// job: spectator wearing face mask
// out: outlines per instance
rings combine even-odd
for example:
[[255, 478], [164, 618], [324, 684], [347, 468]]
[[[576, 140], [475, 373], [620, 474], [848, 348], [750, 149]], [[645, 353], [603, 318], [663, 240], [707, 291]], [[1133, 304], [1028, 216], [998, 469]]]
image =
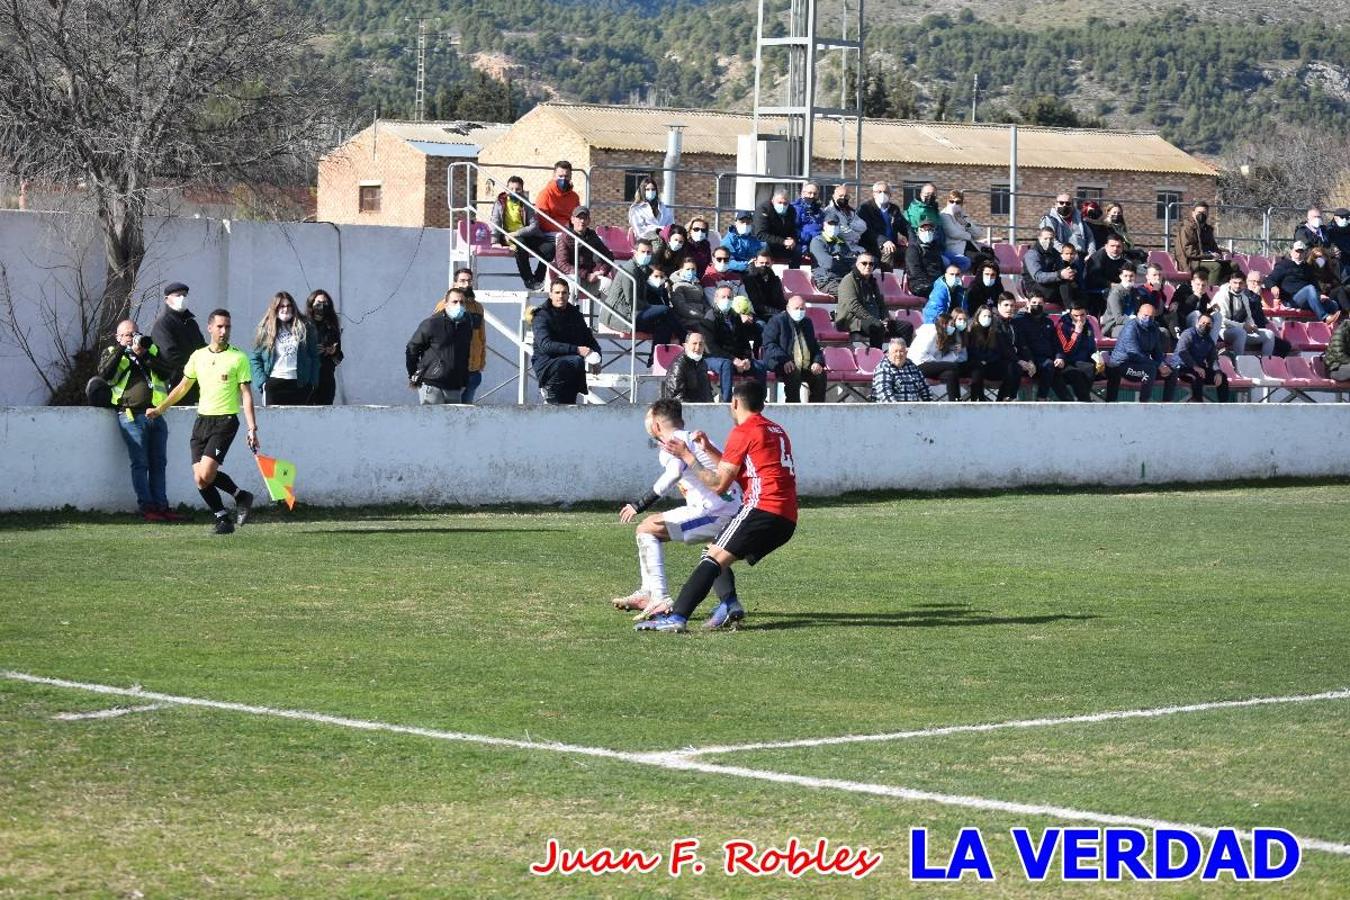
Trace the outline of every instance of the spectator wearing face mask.
[[774, 372], [779, 383], [783, 387], [786, 403], [800, 402], [800, 389], [804, 382], [808, 388], [808, 403], [824, 402], [828, 383], [823, 354], [815, 334], [813, 324], [806, 316], [806, 304], [803, 297], [795, 294], [788, 298], [786, 309], [772, 317], [764, 327], [762, 343], [763, 348], [762, 357], [767, 370]]
[[1057, 196], [1055, 204], [1039, 223], [1041, 229], [1049, 229], [1052, 235], [1054, 249], [1058, 250], [1063, 244], [1072, 244], [1077, 250], [1080, 257], [1085, 257], [1097, 249], [1092, 231], [1083, 222], [1080, 212], [1075, 208], [1072, 198], [1067, 194], [1062, 193]]
[[1095, 248], [1094, 253], [1101, 249], [1112, 232], [1105, 221], [1100, 203], [1095, 200], [1087, 200], [1082, 204], [1080, 212], [1086, 229], [1090, 230]]
[[316, 289], [309, 296], [306, 303], [309, 320], [315, 331], [318, 344], [319, 360], [318, 382], [311, 394], [310, 403], [314, 405], [332, 405], [335, 399], [336, 389], [335, 369], [344, 359], [341, 347], [341, 328], [332, 298], [325, 290]]
[[1253, 270], [1246, 273], [1245, 286], [1245, 292], [1253, 299], [1249, 307], [1256, 325], [1258, 329], [1267, 329], [1274, 337], [1274, 344], [1273, 355], [1283, 358], [1288, 356], [1292, 351], [1292, 345], [1282, 337], [1275, 334], [1264, 311], [1263, 296], [1264, 287], [1262, 274], [1258, 271]]
[[[463, 292], [463, 303], [468, 319], [473, 325], [473, 336], [470, 345], [467, 380], [460, 397], [460, 403], [471, 404], [482, 381], [486, 362], [486, 348], [487, 344], [486, 323], [483, 306], [476, 299], [473, 287], [473, 271], [468, 268], [460, 268], [455, 271], [452, 287], [457, 288]], [[445, 310], [447, 299], [443, 297], [433, 309], [433, 314], [441, 313]]]
[[700, 282], [702, 286], [710, 290], [723, 283], [729, 282], [735, 284], [741, 283], [743, 275], [743, 270], [736, 270], [736, 266], [745, 264], [734, 259], [729, 248], [725, 244], [714, 250], [711, 263], [703, 273]]
[[1063, 364], [1057, 365], [1061, 349], [1054, 323], [1046, 312], [1043, 298], [1033, 295], [1028, 301], [1025, 311], [1016, 316], [1013, 323], [1021, 356], [1021, 367], [1029, 378], [1034, 378], [1036, 383], [1036, 399], [1045, 401], [1053, 390], [1058, 400], [1071, 399], [1062, 379], [1058, 377]]
[[1334, 210], [1332, 222], [1326, 226], [1326, 234], [1329, 248], [1333, 249], [1339, 265], [1339, 273], [1343, 283], [1350, 283], [1350, 209], [1341, 207]]
[[1105, 336], [1115, 338], [1128, 319], [1134, 315], [1137, 308], [1144, 302], [1154, 302], [1151, 298], [1137, 287], [1136, 282], [1137, 277], [1133, 269], [1126, 267], [1119, 272], [1117, 284], [1113, 285], [1107, 295], [1104, 312], [1100, 318], [1100, 325]]
[[701, 273], [711, 265], [713, 246], [716, 242], [716, 237], [710, 230], [708, 222], [705, 218], [696, 216], [689, 221], [686, 226], [687, 242], [685, 249], [686, 258], [692, 258], [696, 264], [697, 271]]
[[1111, 353], [1106, 371], [1107, 379], [1106, 402], [1117, 402], [1121, 381], [1125, 378], [1140, 382], [1139, 402], [1151, 402], [1153, 385], [1161, 377], [1164, 382], [1164, 401], [1170, 400], [1177, 387], [1177, 375], [1165, 361], [1162, 336], [1154, 318], [1155, 308], [1146, 302], [1139, 309], [1135, 317], [1127, 321]]
[[[169, 370], [168, 385], [176, 385], [183, 380], [183, 371], [189, 357], [197, 350], [207, 345], [194, 315], [188, 308], [189, 287], [182, 283], [175, 282], [166, 285], [164, 292], [164, 304], [152, 327], [151, 334], [154, 345], [158, 348], [160, 357]], [[198, 387], [195, 382], [182, 399], [182, 403], [195, 403], [198, 398]]]
[[794, 266], [800, 262], [801, 248], [798, 242], [798, 224], [795, 209], [789, 204], [787, 192], [781, 189], [774, 192], [770, 200], [764, 202], [757, 208], [754, 218], [754, 235], [769, 248], [776, 262], [784, 262]]
[[254, 377], [263, 379], [266, 404], [271, 406], [308, 404], [311, 393], [319, 380], [319, 351], [316, 331], [298, 310], [295, 300], [289, 293], [283, 291], [275, 294], [257, 328], [250, 363]]
[[995, 309], [984, 307], [977, 309], [967, 342], [971, 401], [985, 401], [985, 381], [999, 382], [998, 400], [1003, 401], [1016, 399], [1024, 372], [1021, 363], [1016, 331], [1013, 325], [1016, 302], [1012, 294], [1005, 292], [999, 296]]
[[1078, 289], [1082, 272], [1082, 263], [1078, 260], [1076, 246], [1072, 243], [1054, 244], [1053, 229], [1042, 227], [1037, 243], [1029, 248], [1023, 255], [1024, 281], [1028, 296], [1032, 296], [1067, 307], [1069, 303], [1078, 298]]
[[1216, 284], [1226, 281], [1230, 265], [1217, 243], [1213, 226], [1209, 214], [1209, 205], [1202, 200], [1194, 204], [1190, 217], [1185, 217], [1178, 227], [1174, 255], [1177, 267], [1182, 272], [1192, 272], [1198, 266], [1205, 272], [1207, 283]]
[[569, 229], [557, 234], [553, 266], [555, 270], [563, 275], [575, 278], [579, 288], [594, 297], [603, 294], [614, 275], [614, 270], [610, 263], [614, 255], [591, 225], [591, 214], [588, 207], [578, 206], [572, 212]]
[[572, 164], [566, 160], [560, 160], [555, 163], [553, 178], [536, 195], [534, 204], [540, 214], [538, 218], [538, 230], [541, 238], [535, 251], [545, 260], [551, 260], [555, 258], [557, 234], [567, 228], [573, 213], [581, 204], [581, 200], [572, 183]]
[[766, 248], [761, 248], [743, 278], [742, 285], [757, 320], [765, 322], [786, 308], [786, 298], [781, 279], [773, 269], [772, 258]]
[[663, 271], [670, 273], [678, 271], [689, 252], [687, 232], [684, 226], [677, 224], [672, 224], [669, 229], [667, 236], [664, 242], [653, 241], [654, 262], [662, 267]]
[[1295, 241], [1291, 247], [1288, 256], [1277, 261], [1264, 283], [1271, 291], [1273, 298], [1290, 306], [1311, 310], [1319, 319], [1332, 323], [1339, 318], [1340, 310], [1331, 303], [1329, 295], [1323, 293], [1319, 286], [1317, 270], [1307, 259], [1307, 246], [1301, 241]]
[[735, 312], [732, 306], [734, 289], [729, 285], [724, 284], [717, 287], [714, 299], [714, 306], [704, 327], [708, 345], [707, 361], [710, 369], [718, 375], [721, 402], [730, 402], [734, 376], [749, 376], [763, 384], [767, 382], [764, 365], [755, 359], [751, 344], [761, 336], [752, 314]]
[[855, 254], [861, 251], [863, 235], [868, 231], [868, 225], [858, 210], [854, 207], [848, 185], [842, 184], [834, 188], [831, 202], [824, 210], [825, 216], [836, 215], [842, 223], [842, 234], [847, 242], [852, 246]]
[[1214, 304], [1210, 297], [1206, 271], [1198, 266], [1191, 274], [1190, 280], [1175, 289], [1171, 303], [1157, 316], [1161, 325], [1174, 339], [1179, 337], [1182, 331], [1194, 324], [1201, 314], [1207, 312], [1211, 314], [1211, 319], [1214, 329], [1212, 337], [1217, 342], [1221, 336], [1221, 319], [1213, 315], [1215, 310]]
[[1106, 205], [1103, 220], [1108, 230], [1108, 236], [1113, 233], [1120, 236], [1127, 259], [1137, 265], [1141, 265], [1146, 263], [1148, 255], [1146, 251], [1135, 247], [1130, 237], [1129, 228], [1124, 215], [1122, 206], [1116, 202]]
[[792, 203], [797, 224], [797, 247], [809, 248], [813, 239], [822, 233], [825, 216], [825, 208], [821, 198], [821, 188], [816, 182], [807, 182], [802, 186], [799, 198]]
[[940, 281], [947, 265], [942, 256], [937, 229], [929, 221], [923, 221], [916, 229], [917, 239], [908, 245], [905, 256], [905, 268], [909, 293], [925, 298], [930, 295], [934, 285]]
[[1314, 274], [1314, 283], [1317, 287], [1320, 298], [1327, 298], [1323, 304], [1334, 311], [1339, 310], [1339, 304], [1330, 299], [1330, 295], [1340, 286], [1336, 268], [1336, 262], [1331, 253], [1331, 248], [1327, 245], [1311, 248], [1308, 254], [1308, 260]]
[[967, 292], [966, 307], [972, 316], [983, 306], [995, 307], [999, 296], [1003, 291], [998, 264], [995, 260], [990, 259], [982, 262]]
[[1260, 295], [1247, 292], [1245, 285], [1245, 274], [1236, 268], [1231, 271], [1227, 284], [1219, 288], [1214, 297], [1216, 316], [1222, 323], [1222, 337], [1228, 351], [1235, 356], [1257, 347], [1260, 356], [1272, 356], [1275, 349], [1275, 336], [1272, 330], [1257, 325], [1256, 311], [1260, 309]]
[[1111, 286], [1119, 282], [1119, 273], [1131, 264], [1125, 255], [1123, 241], [1119, 235], [1113, 234], [1107, 236], [1102, 246], [1088, 257], [1084, 264], [1083, 286], [1082, 291], [1084, 301], [1090, 314], [1100, 317], [1104, 309], [1105, 297]]
[[931, 183], [925, 183], [914, 197], [903, 213], [912, 232], [916, 232], [922, 223], [927, 222], [933, 226], [937, 236], [937, 242], [940, 249], [945, 248], [945, 239], [942, 233], [943, 226], [937, 200], [937, 188]]
[[670, 305], [676, 322], [675, 333], [685, 333], [702, 326], [712, 308], [704, 289], [700, 282], [700, 274], [696, 269], [696, 262], [691, 258], [686, 258], [671, 279], [668, 291]]
[[1203, 392], [1205, 385], [1215, 385], [1219, 402], [1228, 402], [1229, 392], [1227, 377], [1218, 367], [1218, 356], [1217, 343], [1211, 335], [1214, 323], [1208, 312], [1202, 312], [1194, 324], [1185, 329], [1179, 337], [1176, 352], [1181, 364], [1177, 371], [1178, 379], [1187, 383], [1191, 389], [1191, 402], [1203, 402]]
[[810, 253], [815, 263], [812, 273], [812, 283], [820, 290], [833, 296], [837, 295], [840, 281], [853, 268], [857, 255], [851, 248], [843, 234], [843, 225], [838, 216], [832, 215], [824, 221], [821, 232], [811, 240]]
[[683, 344], [683, 351], [670, 366], [662, 383], [661, 396], [668, 399], [676, 399], [686, 403], [708, 403], [713, 401], [713, 393], [708, 365], [705, 359], [706, 340], [702, 330], [691, 330], [686, 334]]
[[[968, 313], [969, 309], [965, 289], [962, 284], [960, 270], [957, 264], [953, 263], [948, 265], [941, 279], [934, 284], [929, 294], [929, 298], [922, 311], [922, 320], [924, 324], [933, 324], [942, 316], [948, 315], [950, 311], [958, 309]], [[915, 347], [911, 346], [911, 356], [915, 351]]]
[[942, 381], [946, 389], [946, 400], [960, 401], [960, 380], [968, 374], [971, 368], [968, 359], [966, 337], [969, 321], [966, 312], [959, 308], [954, 308], [949, 312], [944, 312], [937, 316], [933, 322], [921, 325], [915, 332], [909, 354], [910, 358], [920, 369], [926, 378]]
[[976, 240], [977, 227], [966, 215], [963, 204], [964, 200], [963, 193], [953, 189], [949, 194], [947, 203], [940, 213], [940, 224], [945, 244], [945, 259], [950, 263], [956, 263], [963, 273], [971, 269], [971, 259], [982, 250]]
[[464, 290], [452, 287], [445, 296], [443, 310], [422, 321], [405, 347], [405, 364], [410, 387], [418, 391], [420, 405], [437, 405], [461, 402], [463, 390], [468, 380], [470, 347], [475, 325], [467, 311]]
[[910, 234], [908, 225], [898, 204], [893, 201], [888, 182], [878, 181], [872, 187], [872, 198], [859, 205], [858, 214], [867, 226], [859, 242], [861, 247], [872, 254], [884, 270], [889, 271], [903, 264], [901, 251]]
[[838, 299], [834, 314], [835, 324], [838, 329], [849, 333], [853, 344], [881, 348], [890, 337], [904, 337], [907, 343], [913, 335], [913, 326], [906, 321], [896, 321], [887, 315], [885, 302], [874, 274], [876, 262], [872, 254], [865, 252], [857, 257], [853, 270], [840, 280]]
[[[728, 270], [738, 275], [746, 270], [758, 251], [768, 246], [752, 233], [752, 222], [755, 217], [749, 210], [742, 210], [737, 212], [735, 220], [723, 238], [720, 249], [727, 251], [726, 269], [716, 270], [718, 252], [713, 252], [713, 267], [718, 274]], [[770, 246], [769, 250], [772, 256], [773, 251]]]
[[[1096, 378], [1097, 366], [1093, 355], [1097, 352], [1094, 334], [1088, 320], [1088, 313], [1083, 304], [1075, 302], [1060, 319], [1056, 327], [1060, 347], [1055, 362], [1055, 380], [1068, 387], [1079, 402], [1091, 402], [1091, 385]], [[1063, 396], [1057, 390], [1057, 396]]]
[[656, 244], [662, 240], [662, 230], [673, 223], [673, 210], [662, 202], [659, 195], [660, 188], [655, 179], [649, 177], [641, 181], [628, 212], [630, 232], [634, 240], [646, 239]]
[[651, 334], [656, 344], [667, 343], [675, 332], [675, 318], [666, 298], [664, 272], [653, 260], [653, 247], [650, 239], [642, 238], [635, 245], [633, 258], [619, 266], [621, 274], [612, 280], [606, 299], [607, 310], [603, 310], [601, 318], [606, 327], [619, 331], [628, 331], [630, 320], [635, 322], [635, 331]]
[[1321, 209], [1314, 205], [1307, 210], [1305, 221], [1296, 226], [1293, 235], [1294, 240], [1303, 242], [1311, 250], [1330, 244], [1328, 229], [1325, 224]]

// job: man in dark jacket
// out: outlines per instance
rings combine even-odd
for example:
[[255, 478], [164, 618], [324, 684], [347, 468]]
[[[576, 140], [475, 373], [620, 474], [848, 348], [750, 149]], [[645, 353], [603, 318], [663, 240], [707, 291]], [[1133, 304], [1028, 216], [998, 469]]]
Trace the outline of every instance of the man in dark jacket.
[[[170, 373], [167, 383], [173, 387], [183, 380], [183, 370], [189, 357], [197, 350], [207, 345], [194, 315], [187, 309], [188, 285], [176, 282], [166, 285], [164, 305], [152, 327], [151, 336], [160, 356]], [[194, 381], [191, 387], [180, 402], [195, 403], [198, 398], [198, 386]]]
[[1053, 228], [1041, 228], [1037, 242], [1029, 247], [1023, 255], [1024, 283], [1028, 296], [1035, 296], [1066, 307], [1076, 298], [1081, 265], [1077, 259], [1077, 247], [1069, 241], [1055, 246]]
[[1070, 387], [1078, 402], [1090, 402], [1092, 384], [1096, 376], [1096, 365], [1092, 355], [1096, 352], [1095, 336], [1088, 320], [1088, 312], [1082, 304], [1075, 302], [1060, 319], [1056, 328], [1060, 347], [1055, 359], [1055, 380]]
[[[1070, 400], [1071, 396], [1059, 375], [1064, 366], [1059, 357], [1061, 348], [1054, 324], [1046, 313], [1043, 299], [1037, 296], [1030, 296], [1025, 312], [1017, 314], [1013, 324], [1017, 335], [1022, 361], [1031, 363], [1034, 369], [1028, 369], [1027, 374], [1037, 380], [1037, 400], [1047, 400], [1053, 388], [1058, 400]], [[1073, 245], [1065, 244], [1065, 253], [1073, 251]]]
[[591, 218], [589, 207], [579, 206], [572, 212], [569, 230], [557, 233], [553, 265], [556, 270], [564, 275], [575, 276], [580, 288], [597, 297], [601, 295], [600, 284], [601, 278], [613, 278], [614, 272], [610, 262], [614, 255], [590, 224]]
[[601, 355], [599, 345], [578, 307], [569, 302], [570, 289], [566, 281], [556, 280], [551, 284], [548, 302], [534, 309], [531, 321], [533, 340], [532, 367], [545, 402], [551, 405], [576, 405], [578, 395], [587, 393], [586, 366], [599, 364]]
[[463, 390], [468, 381], [470, 347], [478, 321], [467, 310], [467, 298], [463, 289], [453, 288], [446, 294], [444, 310], [422, 321], [405, 348], [405, 363], [410, 387], [418, 390], [420, 405], [436, 405], [461, 402]]
[[1205, 272], [1209, 284], [1220, 284], [1227, 280], [1230, 264], [1216, 242], [1213, 224], [1209, 219], [1209, 205], [1203, 201], [1198, 201], [1194, 206], [1190, 217], [1181, 222], [1178, 229], [1174, 257], [1179, 271], [1189, 272], [1199, 265]]
[[905, 256], [905, 268], [909, 293], [927, 298], [933, 287], [942, 277], [946, 268], [946, 263], [942, 256], [942, 246], [938, 240], [938, 232], [931, 222], [925, 220], [916, 228], [917, 239], [908, 245]]
[[1131, 266], [1125, 255], [1123, 243], [1117, 234], [1108, 236], [1103, 246], [1089, 255], [1084, 263], [1083, 288], [1084, 300], [1089, 314], [1100, 317], [1104, 309], [1104, 300], [1109, 289], [1119, 282], [1119, 274], [1127, 265]]
[[1216, 342], [1211, 335], [1213, 321], [1209, 312], [1202, 312], [1194, 324], [1182, 331], [1177, 344], [1177, 352], [1181, 365], [1177, 373], [1179, 379], [1188, 383], [1191, 389], [1191, 402], [1203, 402], [1203, 393], [1206, 383], [1216, 386], [1219, 402], [1228, 402], [1229, 392], [1227, 376], [1218, 368], [1218, 354]]
[[705, 338], [701, 330], [691, 330], [685, 336], [684, 351], [672, 362], [662, 383], [661, 397], [677, 399], [687, 403], [694, 402], [704, 403], [714, 401], [708, 364], [705, 359], [706, 347]]
[[759, 339], [759, 327], [750, 313], [737, 313], [732, 307], [732, 285], [724, 284], [716, 288], [714, 306], [704, 326], [708, 343], [707, 360], [710, 369], [718, 374], [721, 402], [730, 402], [735, 376], [750, 376], [764, 384], [767, 380], [765, 366], [754, 358], [752, 343]]
[[1305, 222], [1300, 224], [1295, 228], [1293, 236], [1294, 240], [1304, 242], [1310, 250], [1314, 248], [1330, 245], [1329, 230], [1324, 221], [1320, 207], [1312, 206], [1307, 211]]
[[801, 248], [798, 243], [798, 224], [795, 209], [789, 204], [786, 191], [777, 190], [771, 199], [759, 205], [754, 216], [754, 235], [769, 248], [775, 261], [788, 263], [795, 266], [800, 262]]
[[765, 248], [761, 248], [743, 277], [743, 289], [752, 306], [754, 315], [758, 321], [764, 322], [786, 308], [786, 299], [782, 282], [772, 266], [772, 254]]
[[1122, 378], [1128, 378], [1140, 382], [1139, 402], [1151, 402], [1153, 385], [1159, 377], [1164, 379], [1163, 399], [1168, 402], [1176, 390], [1177, 374], [1164, 361], [1163, 340], [1159, 327], [1154, 320], [1155, 310], [1152, 304], [1145, 303], [1140, 306], [1135, 317], [1126, 322], [1112, 351], [1107, 369], [1106, 402], [1116, 402]]
[[853, 270], [840, 281], [838, 300], [834, 315], [836, 327], [850, 334], [850, 339], [856, 344], [879, 348], [892, 337], [903, 337], [908, 345], [913, 336], [913, 326], [908, 322], [898, 322], [887, 315], [885, 302], [874, 276], [876, 257], [868, 251], [858, 255]]
[[968, 360], [971, 366], [970, 401], [985, 401], [984, 389], [986, 379], [1000, 382], [997, 399], [1002, 401], [1015, 399], [1019, 391], [1022, 377], [1025, 373], [1018, 345], [1017, 333], [1013, 325], [1016, 301], [1011, 293], [1004, 292], [999, 297], [994, 310], [983, 308], [976, 310], [974, 323], [967, 344]]
[[1295, 241], [1291, 247], [1288, 257], [1279, 259], [1263, 285], [1271, 290], [1273, 297], [1285, 305], [1311, 310], [1320, 319], [1333, 322], [1339, 315], [1339, 309], [1319, 288], [1315, 269], [1307, 260], [1307, 245], [1301, 241]]
[[856, 255], [846, 239], [841, 218], [836, 214], [832, 214], [824, 220], [821, 232], [816, 234], [809, 245], [814, 265], [810, 279], [816, 288], [830, 295], [837, 295], [840, 279], [853, 269]]
[[1342, 284], [1350, 284], [1350, 209], [1342, 207], [1334, 209], [1332, 222], [1326, 226], [1326, 233], [1329, 247], [1334, 249], [1339, 264]]
[[866, 229], [860, 239], [862, 248], [872, 253], [886, 271], [890, 271], [902, 262], [901, 249], [910, 236], [908, 225], [898, 204], [892, 201], [889, 183], [880, 180], [872, 186], [872, 199], [862, 202], [858, 208], [858, 214], [866, 224]]
[[814, 333], [813, 325], [806, 315], [804, 298], [795, 294], [788, 299], [785, 311], [774, 316], [764, 327], [763, 340], [763, 360], [767, 369], [775, 373], [785, 392], [786, 403], [800, 402], [800, 388], [804, 380], [808, 386], [808, 402], [817, 403], [824, 401], [827, 388], [827, 378], [822, 351]]

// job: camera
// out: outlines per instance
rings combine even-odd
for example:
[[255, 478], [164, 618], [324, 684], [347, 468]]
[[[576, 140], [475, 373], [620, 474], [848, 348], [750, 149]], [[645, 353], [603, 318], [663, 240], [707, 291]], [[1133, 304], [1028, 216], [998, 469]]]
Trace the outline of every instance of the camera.
[[132, 336], [130, 348], [133, 350], [148, 351], [152, 342], [152, 338], [148, 335], [137, 333]]

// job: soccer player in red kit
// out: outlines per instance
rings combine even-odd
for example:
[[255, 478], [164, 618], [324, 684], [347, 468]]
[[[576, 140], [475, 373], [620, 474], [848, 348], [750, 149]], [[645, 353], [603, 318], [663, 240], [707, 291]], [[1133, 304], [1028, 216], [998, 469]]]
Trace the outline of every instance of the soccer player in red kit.
[[[751, 566], [789, 541], [795, 531], [798, 509], [794, 461], [790, 440], [782, 427], [762, 415], [766, 397], [766, 386], [756, 381], [738, 383], [732, 393], [730, 411], [736, 425], [720, 455], [700, 431], [690, 435], [716, 462], [715, 470], [703, 467], [687, 444], [674, 438], [665, 444], [666, 451], [682, 459], [687, 466], [686, 477], [696, 477], [716, 493], [727, 490], [733, 482], [740, 482], [744, 503], [735, 517], [725, 526], [684, 585], [670, 614], [637, 624], [638, 631], [685, 632], [690, 615], [705, 598], [720, 574], [742, 558]], [[711, 621], [723, 618], [722, 624], [733, 625], [745, 617], [738, 603], [734, 609], [717, 608]]]

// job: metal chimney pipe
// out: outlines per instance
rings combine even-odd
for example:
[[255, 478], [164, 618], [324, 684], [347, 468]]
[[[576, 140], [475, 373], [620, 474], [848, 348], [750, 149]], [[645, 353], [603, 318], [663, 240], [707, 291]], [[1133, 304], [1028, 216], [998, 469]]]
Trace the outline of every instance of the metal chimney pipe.
[[663, 164], [664, 170], [663, 174], [662, 195], [664, 203], [672, 208], [676, 206], [676, 192], [677, 180], [675, 170], [678, 166], [682, 155], [682, 132], [684, 125], [672, 124], [668, 126], [668, 137], [667, 150]]

